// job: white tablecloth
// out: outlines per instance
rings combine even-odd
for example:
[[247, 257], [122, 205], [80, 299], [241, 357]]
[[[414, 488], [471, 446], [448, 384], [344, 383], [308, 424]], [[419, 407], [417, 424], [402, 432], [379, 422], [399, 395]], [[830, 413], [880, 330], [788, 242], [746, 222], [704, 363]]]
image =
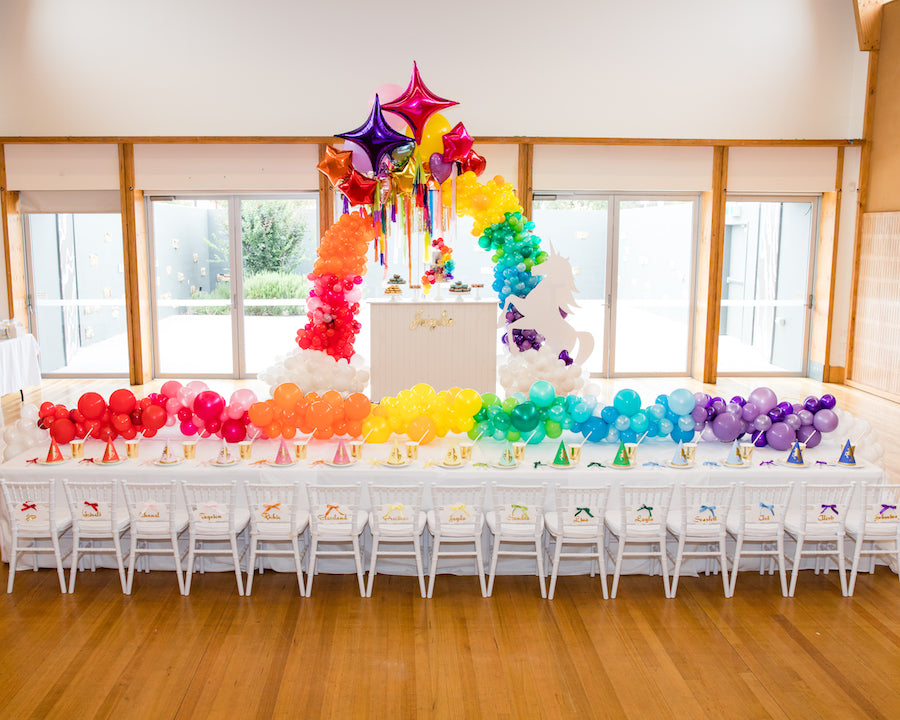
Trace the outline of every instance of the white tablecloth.
[[27, 334], [21, 337], [0, 340], [0, 395], [15, 392], [41, 383], [41, 372], [38, 358], [39, 352], [39, 347], [33, 335]]
[[[161, 454], [164, 442], [157, 439], [141, 441], [139, 458], [108, 466], [72, 461], [54, 466], [29, 463], [28, 459], [47, 454], [33, 449], [0, 465], [0, 476], [12, 480], [55, 478], [59, 482], [57, 500], [65, 502], [61, 479], [105, 477], [140, 480], [173, 478], [191, 482], [277, 482], [293, 481], [325, 483], [425, 484], [425, 504], [431, 508], [430, 485], [487, 483], [490, 504], [490, 483], [548, 484], [547, 509], [553, 509], [553, 485], [590, 486], [605, 485], [611, 488], [608, 508], [618, 507], [618, 488], [622, 485], [656, 485], [672, 483], [677, 487], [672, 507], [678, 509], [678, 486], [684, 484], [718, 485], [743, 482], [749, 484], [800, 482], [825, 484], [850, 480], [874, 484], [886, 482], [882, 468], [864, 463], [857, 469], [838, 468], [828, 464], [817, 464], [815, 460], [834, 462], [841, 452], [836, 440], [806, 453], [807, 468], [786, 467], [777, 462], [788, 454], [765, 449], [755, 451], [751, 467], [738, 469], [722, 465], [730, 446], [707, 442], [697, 446], [697, 464], [688, 470], [667, 467], [675, 448], [671, 442], [645, 443], [638, 448], [637, 467], [630, 469], [612, 469], [616, 446], [584, 444], [581, 464], [568, 470], [550, 467], [559, 443], [550, 441], [527, 447], [525, 463], [514, 469], [495, 468], [505, 444], [481, 440], [475, 447], [471, 464], [459, 469], [445, 469], [429, 462], [440, 462], [451, 443], [459, 439], [448, 437], [420, 448], [418, 461], [401, 469], [380, 465], [388, 456], [391, 445], [365, 445], [363, 461], [348, 467], [332, 467], [319, 461], [333, 459], [337, 441], [312, 441], [307, 459], [289, 467], [278, 467], [259, 460], [274, 459], [278, 444], [275, 440], [256, 441], [252, 460], [222, 469], [209, 464], [222, 444], [209, 440], [198, 442], [196, 460], [185, 461], [173, 467], [158, 467], [151, 462]], [[10, 537], [6, 505], [0, 509], [0, 548], [7, 563]], [[414, 565], [410, 562], [379, 563], [379, 572], [414, 573]], [[534, 572], [533, 561], [505, 561], [501, 572]], [[463, 574], [474, 573], [473, 562], [441, 563], [440, 570]], [[87, 441], [84, 456], [101, 459], [105, 445], [98, 440]], [[352, 562], [332, 561], [319, 567], [325, 572], [351, 572]], [[645, 573], [652, 569], [649, 562], [631, 561], [624, 572]], [[119, 455], [125, 457], [124, 443], [120, 439], [116, 444]], [[180, 441], [169, 445], [180, 453]], [[799, 492], [794, 493], [792, 503], [799, 503]], [[600, 462], [604, 467], [588, 466], [593, 462]], [[238, 502], [247, 503], [242, 491]], [[68, 455], [68, 446], [63, 446], [64, 455]], [[686, 574], [695, 569], [687, 565]]]

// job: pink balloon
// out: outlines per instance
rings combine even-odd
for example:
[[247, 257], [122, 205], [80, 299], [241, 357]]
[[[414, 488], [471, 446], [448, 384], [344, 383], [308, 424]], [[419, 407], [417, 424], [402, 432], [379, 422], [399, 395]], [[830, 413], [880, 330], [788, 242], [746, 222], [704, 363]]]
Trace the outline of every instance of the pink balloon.
[[[370, 112], [374, 104], [375, 96], [378, 95], [380, 104], [383, 105], [399, 98], [403, 92], [403, 88], [395, 84], [387, 83], [379, 86], [375, 91], [371, 93], [368, 99], [368, 109]], [[402, 134], [404, 133], [408, 126], [402, 116], [389, 112], [383, 113], [385, 121], [394, 130]]]
[[205, 382], [199, 380], [195, 380], [188, 383], [185, 387], [193, 391], [194, 395], [198, 394], [203, 391], [209, 389]]
[[180, 430], [183, 436], [192, 436], [197, 433], [198, 428], [197, 428], [192, 421], [188, 420], [189, 421], [183, 421], [180, 425]]
[[223, 439], [230, 443], [238, 443], [246, 438], [247, 430], [243, 423], [238, 419], [229, 419], [224, 422], [221, 429]]
[[345, 141], [343, 145], [343, 150], [352, 152], [352, 160], [353, 168], [362, 174], [373, 172], [371, 161], [365, 150], [360, 146], [350, 141]]
[[196, 413], [192, 416], [191, 421], [198, 429], [202, 429], [205, 425], [205, 420], [196, 414]]
[[178, 391], [182, 388], [182, 384], [178, 381], [174, 380], [170, 380], [162, 385], [160, 392], [170, 398], [177, 397]]
[[170, 397], [168, 401], [166, 402], [165, 409], [168, 415], [173, 416], [181, 409], [182, 405], [180, 401], [177, 397]]
[[247, 409], [239, 405], [233, 403], [226, 408], [226, 413], [228, 418], [236, 420], [239, 420]]
[[171, 416], [167, 416], [167, 419], [165, 424], [167, 427], [171, 427], [175, 425], [177, 421], [177, 419], [175, 415], [169, 415]]
[[193, 407], [194, 412], [201, 418], [208, 421], [218, 419], [225, 407], [224, 399], [216, 392], [208, 390], [204, 390], [198, 394], [194, 400]]

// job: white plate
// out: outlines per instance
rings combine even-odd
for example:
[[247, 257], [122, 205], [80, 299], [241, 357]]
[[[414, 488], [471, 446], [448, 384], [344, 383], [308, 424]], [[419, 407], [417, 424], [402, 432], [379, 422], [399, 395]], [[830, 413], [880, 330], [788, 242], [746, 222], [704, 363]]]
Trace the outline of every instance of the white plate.
[[502, 465], [498, 463], [492, 463], [490, 466], [494, 468], [501, 469], [505, 470], [512, 469], [519, 467], [518, 463], [511, 465]]
[[634, 469], [635, 465], [616, 465], [611, 463], [608, 465], [604, 465], [604, 467], [620, 470], [629, 470]]
[[236, 459], [229, 463], [218, 463], [214, 461], [210, 461], [207, 463], [209, 467], [219, 468], [223, 468], [232, 467], [240, 464], [242, 460]]
[[850, 470], [855, 469], [861, 469], [864, 467], [862, 464], [858, 463], [854, 465], [850, 465], [838, 463], [837, 461], [833, 463], [829, 463], [830, 466], [841, 469], [846, 469]]
[[352, 460], [348, 463], [335, 463], [332, 461], [323, 460], [322, 463], [329, 467], [336, 468], [343, 468], [350, 467], [356, 465], [359, 461]]
[[785, 467], [793, 468], [797, 469], [804, 468], [808, 468], [815, 463], [809, 462], [805, 462], [801, 464], [794, 463], [790, 463], [785, 460], [777, 460], [778, 464]]
[[264, 464], [268, 467], [279, 468], [283, 468], [292, 467], [298, 464], [300, 462], [295, 460], [290, 462], [286, 464], [282, 463], [277, 463], [272, 460], [266, 460]]
[[676, 464], [671, 461], [668, 461], [667, 466], [676, 469], [687, 469], [695, 467], [697, 463]]
[[122, 458], [113, 461], [109, 461], [103, 462], [105, 461], [95, 459], [93, 464], [100, 466], [112, 466], [120, 464], [124, 462], [128, 458]]
[[721, 464], [724, 467], [731, 469], [747, 469], [752, 467], [752, 463], [747, 463], [735, 464], [729, 463], [723, 460]]
[[550, 463], [549, 465], [552, 469], [561, 470], [567, 470], [574, 469], [578, 467], [578, 463], [571, 463], [568, 465], [559, 465]]
[[64, 464], [70, 461], [72, 458], [63, 458], [62, 460], [51, 462], [46, 461], [46, 459], [36, 459], [37, 464], [49, 466], [54, 466]]
[[433, 464], [442, 469], [450, 470], [454, 470], [461, 469], [466, 467], [468, 463], [462, 462], [458, 465], [446, 465], [442, 463], [435, 463]]
[[409, 467], [413, 465], [415, 461], [406, 462], [402, 464], [390, 464], [386, 461], [379, 461], [374, 461], [379, 466], [391, 469], [399, 469]]
[[159, 467], [171, 467], [179, 464], [183, 462], [185, 458], [178, 458], [171, 462], [163, 462], [157, 458], [150, 463]]

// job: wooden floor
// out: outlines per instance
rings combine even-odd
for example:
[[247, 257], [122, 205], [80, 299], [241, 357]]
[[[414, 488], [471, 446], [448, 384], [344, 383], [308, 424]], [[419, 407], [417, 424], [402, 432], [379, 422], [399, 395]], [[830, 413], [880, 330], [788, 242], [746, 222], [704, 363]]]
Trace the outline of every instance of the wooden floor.
[[[554, 601], [542, 600], [534, 577], [499, 577], [492, 599], [481, 599], [475, 578], [440, 576], [432, 600], [419, 599], [415, 578], [378, 576], [372, 599], [359, 599], [355, 576], [318, 576], [311, 598], [299, 598], [293, 575], [269, 573], [255, 579], [252, 598], [238, 598], [231, 573], [196, 576], [190, 597], [180, 597], [172, 573], [138, 574], [133, 596], [122, 596], [114, 570], [80, 574], [75, 595], [60, 595], [53, 571], [19, 572], [13, 595], [0, 594], [0, 718], [432, 718], [637, 718], [646, 716], [697, 718], [899, 718], [897, 690], [900, 685], [900, 581], [886, 567], [871, 575], [861, 575], [853, 598], [841, 598], [837, 575], [801, 572], [795, 599], [782, 599], [777, 577], [741, 574], [734, 599], [724, 599], [719, 577], [682, 578], [676, 599], [665, 600], [660, 577], [623, 577], [617, 599], [604, 601], [596, 578], [562, 577]], [[801, 380], [764, 381], [785, 398], [832, 391], [842, 407], [875, 423], [886, 451], [886, 466], [896, 479], [900, 407], [858, 391]], [[51, 400], [71, 405], [88, 389], [107, 394], [124, 383], [55, 381], [25, 395], [28, 402]], [[634, 386], [647, 399], [682, 386], [701, 387], [681, 378], [606, 383], [603, 393]], [[718, 394], [745, 394], [763, 382], [746, 379], [719, 384]], [[18, 418], [18, 396], [4, 396], [1, 410], [7, 424]], [[236, 386], [214, 380], [209, 386], [225, 394]], [[140, 395], [158, 388], [156, 383], [134, 391]]]

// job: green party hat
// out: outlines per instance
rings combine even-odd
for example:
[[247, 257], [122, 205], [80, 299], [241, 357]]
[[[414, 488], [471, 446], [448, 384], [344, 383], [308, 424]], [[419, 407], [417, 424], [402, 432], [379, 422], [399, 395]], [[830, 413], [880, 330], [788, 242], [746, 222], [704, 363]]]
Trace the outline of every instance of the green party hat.
[[624, 442], [620, 441], [619, 447], [613, 462], [613, 465], [626, 467], [630, 466], [630, 464], [627, 456], [625, 450]]
[[561, 441], [558, 448], [556, 455], [553, 461], [553, 465], [560, 466], [569, 466], [570, 464], [569, 458], [566, 449], [565, 445], [563, 441]]

